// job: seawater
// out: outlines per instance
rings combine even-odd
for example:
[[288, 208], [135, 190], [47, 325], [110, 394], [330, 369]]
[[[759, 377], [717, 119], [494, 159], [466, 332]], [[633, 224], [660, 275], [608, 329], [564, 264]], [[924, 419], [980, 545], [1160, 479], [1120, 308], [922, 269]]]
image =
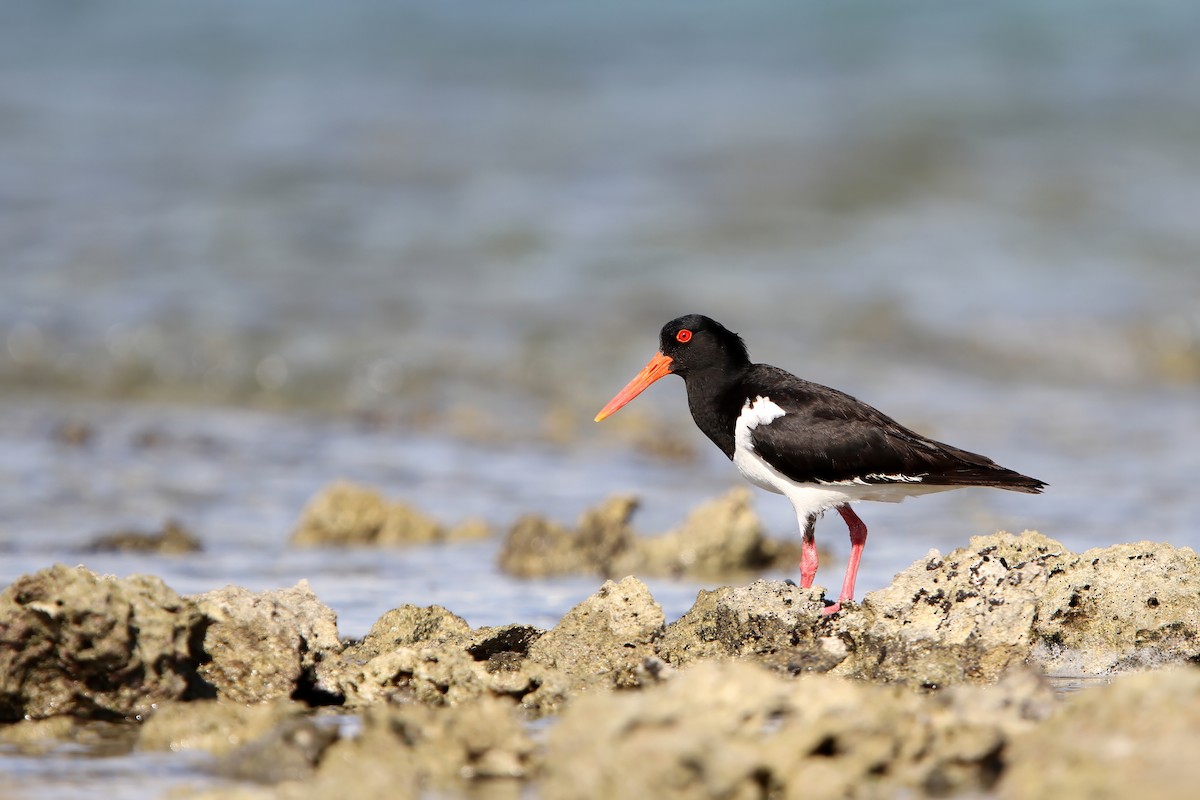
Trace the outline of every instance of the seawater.
[[[1036, 528], [1074, 550], [1146, 538], [1197, 547], [1196, 443], [1200, 440], [1200, 163], [1193, 140], [1200, 113], [1200, 17], [1191, 4], [928, 4], [614, 3], [585, 7], [549, 3], [212, 2], [186, 5], [137, 0], [82, 5], [13, 0], [0, 11], [0, 584], [59, 561], [119, 575], [153, 573], [184, 594], [236, 584], [259, 590], [308, 581], [352, 637], [399, 603], [443, 604], [476, 626], [520, 622], [548, 626], [600, 584], [594, 576], [518, 582], [495, 571], [497, 542], [517, 515], [533, 511], [567, 522], [612, 492], [636, 492], [644, 501], [634, 526], [650, 535], [676, 525], [693, 506], [737, 483], [730, 465], [690, 426], [679, 381], [667, 380], [600, 427], [590, 417], [653, 353], [660, 324], [681, 313], [705, 312], [745, 335], [753, 357], [852, 392], [912, 427], [1049, 482], [1043, 497], [971, 490], [861, 510], [871, 531], [858, 587], [868, 593], [933, 547], [945, 552], [984, 532]], [[374, 552], [294, 551], [286, 540], [307, 498], [336, 477], [365, 482], [450, 522], [481, 515], [497, 533], [487, 542]], [[144, 755], [79, 763], [69, 753], [0, 759], [10, 795], [148, 797], [196, 773]], [[121, 527], [151, 529], [175, 517], [202, 539], [204, 552], [176, 558], [81, 552], [92, 536]], [[649, 581], [670, 620], [685, 612], [702, 583]], [[654, 459], [630, 446], [650, 429], [695, 451], [693, 459]], [[774, 536], [795, 532], [788, 504], [760, 492], [756, 506]], [[819, 540], [844, 557], [846, 533], [833, 518], [818, 525]], [[81, 445], [57, 434], [65, 422], [93, 432]], [[837, 586], [842, 564], [824, 563], [819, 580]]]

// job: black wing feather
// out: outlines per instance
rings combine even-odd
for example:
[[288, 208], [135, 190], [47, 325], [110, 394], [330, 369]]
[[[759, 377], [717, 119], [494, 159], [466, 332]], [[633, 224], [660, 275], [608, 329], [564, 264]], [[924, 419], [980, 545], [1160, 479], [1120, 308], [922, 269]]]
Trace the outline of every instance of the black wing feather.
[[840, 391], [803, 380], [768, 365], [755, 365], [753, 384], [768, 389], [770, 399], [785, 410], [785, 415], [752, 430], [752, 441], [757, 452], [777, 470], [797, 480], [828, 482], [862, 479], [872, 483], [893, 482], [878, 476], [897, 475], [920, 477], [925, 484], [951, 486], [987, 486], [1034, 493], [1041, 491], [1045, 483], [1000, 466], [986, 457], [921, 436], [876, 409]]

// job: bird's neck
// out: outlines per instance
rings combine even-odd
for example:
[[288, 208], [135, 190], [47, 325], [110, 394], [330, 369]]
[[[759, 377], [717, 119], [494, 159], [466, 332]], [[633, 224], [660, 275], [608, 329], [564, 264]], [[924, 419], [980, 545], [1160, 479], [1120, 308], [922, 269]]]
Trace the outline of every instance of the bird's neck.
[[734, 426], [744, 400], [736, 390], [737, 383], [749, 365], [745, 368], [731, 368], [706, 370], [690, 373], [685, 381], [687, 390], [689, 409], [698, 428], [732, 460], [734, 453]]

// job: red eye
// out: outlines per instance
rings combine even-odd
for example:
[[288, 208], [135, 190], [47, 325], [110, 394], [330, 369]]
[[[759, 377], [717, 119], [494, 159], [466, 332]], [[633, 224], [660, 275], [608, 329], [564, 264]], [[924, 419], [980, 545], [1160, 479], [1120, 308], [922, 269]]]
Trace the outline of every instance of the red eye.
[[676, 335], [677, 341], [681, 343], [685, 343], [691, 340], [693, 334], [690, 330], [686, 329], [681, 329]]

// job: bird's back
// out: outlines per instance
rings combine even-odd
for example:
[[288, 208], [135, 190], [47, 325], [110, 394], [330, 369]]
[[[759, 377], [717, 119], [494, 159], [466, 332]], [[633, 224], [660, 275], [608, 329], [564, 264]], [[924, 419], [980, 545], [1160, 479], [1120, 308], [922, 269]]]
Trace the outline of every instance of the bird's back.
[[756, 451], [776, 469], [793, 480], [822, 483], [857, 482], [880, 483], [919, 481], [927, 485], [952, 486], [984, 486], [1034, 493], [1040, 492], [1045, 483], [1000, 466], [985, 456], [930, 439], [907, 428], [879, 410], [839, 390], [805, 380], [770, 365], [753, 364], [724, 402], [727, 415], [736, 404], [739, 412], [760, 397], [770, 401], [784, 413], [754, 427], [751, 438]]

